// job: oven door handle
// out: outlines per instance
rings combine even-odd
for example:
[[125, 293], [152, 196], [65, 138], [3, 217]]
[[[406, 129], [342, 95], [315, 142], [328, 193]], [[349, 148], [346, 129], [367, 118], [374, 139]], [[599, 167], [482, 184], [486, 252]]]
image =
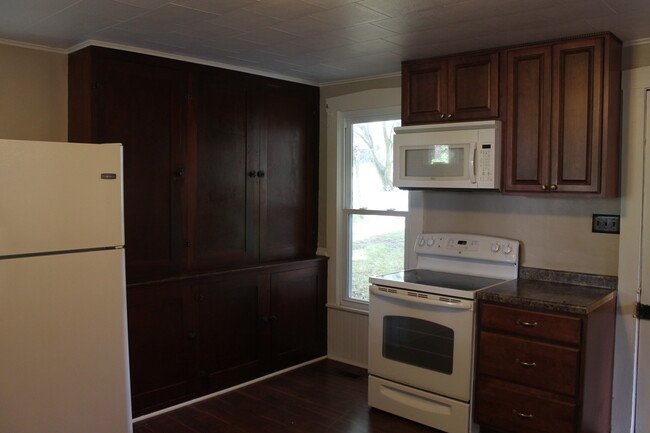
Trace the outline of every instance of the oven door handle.
[[[473, 310], [474, 301], [470, 301], [455, 299], [447, 301], [440, 298], [445, 298], [444, 296], [432, 295], [427, 295], [430, 297], [424, 298], [398, 293], [394, 293], [383, 291], [377, 286], [371, 284], [370, 290], [374, 295], [397, 299], [407, 302], [431, 305], [454, 309], [465, 310]], [[432, 298], [431, 296], [437, 296], [436, 298]], [[409, 292], [413, 294], [418, 292]]]

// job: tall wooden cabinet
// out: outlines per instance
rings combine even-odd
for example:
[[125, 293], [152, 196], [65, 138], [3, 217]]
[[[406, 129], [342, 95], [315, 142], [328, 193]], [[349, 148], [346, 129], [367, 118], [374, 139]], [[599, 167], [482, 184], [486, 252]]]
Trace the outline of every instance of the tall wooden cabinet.
[[618, 192], [621, 43], [614, 36], [604, 35], [506, 50], [507, 102], [504, 148], [504, 191], [508, 193], [567, 194], [582, 194], [614, 198]]
[[73, 141], [124, 143], [126, 246], [128, 282], [143, 281], [191, 272], [229, 268], [310, 256], [316, 251], [317, 229], [318, 88], [230, 71], [96, 47], [90, 47], [70, 55], [70, 103], [69, 138]]
[[91, 46], [69, 55], [69, 140], [83, 142], [123, 142], [127, 289], [133, 407], [137, 415], [245, 381], [325, 354], [324, 289], [325, 260], [315, 258], [317, 236], [318, 120], [319, 89], [315, 87], [184, 62]]

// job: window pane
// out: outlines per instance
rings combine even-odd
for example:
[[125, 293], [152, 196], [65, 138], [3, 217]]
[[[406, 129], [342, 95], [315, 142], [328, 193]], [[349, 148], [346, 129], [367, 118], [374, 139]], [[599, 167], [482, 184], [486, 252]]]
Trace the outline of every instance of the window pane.
[[355, 209], [394, 210], [404, 211], [408, 210], [408, 193], [393, 187], [393, 127], [400, 126], [401, 120], [389, 120], [352, 124], [352, 159], [351, 170], [352, 188], [351, 195], [352, 199], [351, 207]]
[[405, 218], [400, 216], [351, 215], [350, 229], [351, 233], [351, 261], [350, 290], [349, 297], [353, 299], [368, 301], [368, 280], [369, 276], [399, 271], [404, 268], [404, 246]]

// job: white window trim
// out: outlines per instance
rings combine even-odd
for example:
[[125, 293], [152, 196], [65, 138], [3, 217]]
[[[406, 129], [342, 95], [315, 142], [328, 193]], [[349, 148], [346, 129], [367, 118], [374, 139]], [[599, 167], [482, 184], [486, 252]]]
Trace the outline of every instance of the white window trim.
[[[368, 307], [366, 302], [345, 301], [347, 256], [346, 246], [341, 244], [341, 232], [347, 228], [347, 221], [342, 211], [345, 203], [345, 124], [346, 117], [352, 117], [374, 115], [388, 115], [401, 112], [401, 88], [391, 88], [387, 89], [376, 89], [326, 99], [327, 123], [327, 155], [326, 164], [327, 168], [326, 237], [327, 252], [330, 259], [328, 266], [328, 307], [366, 313]], [[413, 245], [415, 237], [421, 230], [423, 217], [421, 192], [411, 193], [409, 195], [409, 213], [406, 219], [406, 245]], [[412, 263], [412, 254], [405, 254], [406, 264]]]
[[369, 210], [356, 209], [351, 207], [352, 197], [351, 189], [352, 177], [352, 126], [357, 123], [399, 119], [401, 115], [400, 107], [386, 107], [387, 113], [382, 109], [363, 110], [352, 113], [343, 113], [344, 117], [343, 154], [344, 163], [343, 176], [340, 182], [342, 197], [342, 206], [339, 211], [342, 215], [342, 229], [337, 240], [342, 247], [343, 253], [342, 259], [346, 265], [343, 269], [344, 274], [339, 287], [340, 305], [353, 308], [368, 309], [367, 301], [351, 298], [349, 294], [349, 281], [352, 271], [352, 261], [350, 255], [351, 232], [350, 215], [375, 215], [394, 216], [407, 217], [409, 211]]

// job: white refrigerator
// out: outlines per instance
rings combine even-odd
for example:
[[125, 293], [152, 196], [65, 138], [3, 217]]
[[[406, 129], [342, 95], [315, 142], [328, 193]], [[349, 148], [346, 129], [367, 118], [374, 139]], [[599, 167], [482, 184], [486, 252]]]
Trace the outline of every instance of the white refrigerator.
[[124, 262], [122, 163], [122, 147], [118, 144], [84, 144], [6, 140], [0, 140], [0, 433], [132, 433], [128, 364]]

